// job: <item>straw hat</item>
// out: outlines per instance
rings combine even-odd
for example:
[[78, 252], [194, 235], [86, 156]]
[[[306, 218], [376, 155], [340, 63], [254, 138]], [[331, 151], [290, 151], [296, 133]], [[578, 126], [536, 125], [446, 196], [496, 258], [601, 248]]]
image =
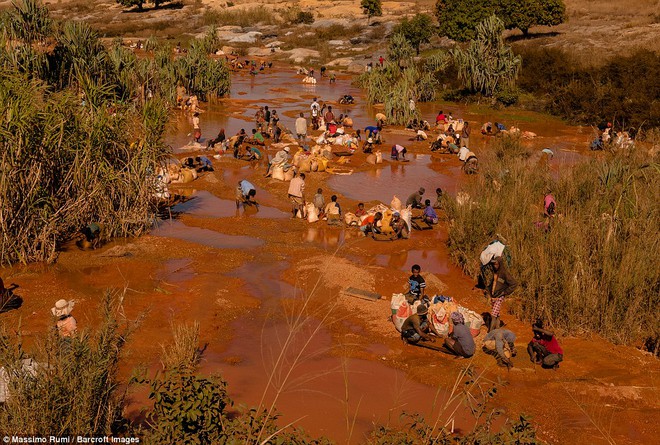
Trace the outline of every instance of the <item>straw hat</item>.
[[372, 138], [368, 138], [367, 141], [369, 143], [373, 143], [373, 139]]
[[290, 149], [287, 145], [285, 148], [284, 146], [284, 151], [288, 153], [290, 152]]
[[74, 306], [75, 302], [73, 300], [69, 301], [63, 299], [59, 299], [55, 304], [55, 306], [51, 310], [54, 316], [59, 317], [70, 314]]

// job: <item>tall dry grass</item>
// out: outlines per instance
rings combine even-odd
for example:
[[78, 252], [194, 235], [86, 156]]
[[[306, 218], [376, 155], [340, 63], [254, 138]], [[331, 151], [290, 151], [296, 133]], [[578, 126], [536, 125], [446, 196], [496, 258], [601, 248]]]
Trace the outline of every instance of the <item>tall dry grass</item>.
[[94, 222], [103, 225], [102, 237], [137, 236], [150, 226], [157, 206], [153, 199], [155, 165], [169, 153], [162, 136], [179, 83], [191, 93], [202, 97], [225, 94], [229, 88], [229, 72], [225, 62], [212, 59], [208, 54], [217, 43], [217, 37], [211, 36], [195, 41], [184, 57], [175, 58], [170, 50], [162, 49], [151, 58], [140, 58], [116, 41], [109, 49], [102, 45], [95, 31], [82, 22], [55, 22], [49, 19], [47, 8], [33, 0], [25, 0], [4, 13], [1, 22], [11, 24], [0, 31], [0, 113], [4, 121], [0, 133], [0, 264], [36, 261], [54, 261], [59, 245], [88, 224]]
[[[563, 169], [559, 179], [553, 178], [535, 156], [529, 157], [518, 140], [506, 138], [496, 142], [494, 149], [480, 158], [482, 174], [462, 188], [471, 197], [461, 205], [448, 197], [449, 245], [452, 258], [470, 275], [476, 278], [479, 268], [479, 252], [496, 236], [503, 236], [513, 255], [512, 273], [520, 279], [517, 303], [512, 300], [513, 312], [523, 320], [542, 316], [554, 326], [576, 334], [595, 332], [617, 343], [629, 343], [649, 338], [659, 339], [660, 331], [657, 321], [660, 314], [660, 263], [657, 256], [660, 246], [660, 190], [657, 186], [660, 176], [660, 164], [639, 147], [581, 162], [571, 168]], [[558, 217], [550, 223], [550, 231], [537, 226], [536, 222], [544, 223], [542, 202], [546, 190], [552, 190], [558, 204]]]
[[[7, 401], [0, 406], [0, 429], [5, 435], [70, 436], [81, 434], [92, 436], [110, 435], [120, 428], [124, 393], [117, 378], [117, 368], [126, 340], [135, 325], [122, 322], [117, 315], [117, 300], [107, 293], [101, 306], [100, 323], [95, 333], [83, 332], [72, 338], [62, 340], [54, 329], [38, 339], [35, 345], [29, 350], [24, 346], [20, 335], [3, 330], [0, 340], [0, 362], [7, 387]], [[26, 366], [31, 358], [32, 366]]]

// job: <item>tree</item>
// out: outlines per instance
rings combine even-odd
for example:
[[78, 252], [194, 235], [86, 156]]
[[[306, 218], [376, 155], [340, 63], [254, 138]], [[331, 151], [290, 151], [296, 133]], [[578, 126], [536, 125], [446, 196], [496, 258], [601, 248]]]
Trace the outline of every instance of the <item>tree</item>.
[[453, 40], [460, 41], [465, 41], [473, 39], [476, 34], [475, 30], [478, 24], [495, 12], [494, 2], [491, 0], [438, 0], [436, 3], [436, 14], [439, 24], [438, 30], [440, 35], [446, 36]]
[[533, 26], [539, 25], [550, 26], [555, 26], [564, 22], [566, 10], [563, 0], [500, 0], [500, 6], [497, 13], [504, 23], [505, 29], [520, 29], [524, 35], [528, 35], [529, 29]]
[[392, 61], [400, 66], [407, 66], [410, 60], [413, 56], [413, 48], [402, 32], [396, 32], [391, 36], [388, 48], [388, 60]]
[[370, 23], [371, 18], [375, 16], [382, 16], [382, 9], [381, 0], [361, 0], [361, 6], [363, 13], [368, 16], [368, 23]]
[[458, 68], [458, 76], [466, 88], [473, 92], [491, 96], [500, 90], [513, 87], [521, 65], [521, 57], [515, 55], [510, 47], [504, 45], [502, 34], [504, 30], [503, 22], [493, 14], [476, 27], [477, 36], [466, 49], [456, 48], [451, 53]]
[[417, 14], [412, 19], [404, 18], [395, 29], [395, 33], [398, 32], [402, 33], [405, 38], [413, 47], [416, 51], [418, 56], [420, 52], [420, 45], [423, 43], [428, 43], [433, 34], [434, 28], [432, 18], [425, 14]]
[[506, 29], [520, 29], [524, 34], [528, 33], [530, 27], [538, 25], [554, 26], [564, 22], [566, 8], [563, 0], [436, 0], [436, 16], [439, 22], [439, 33], [459, 42], [474, 39], [477, 25], [489, 16], [494, 14], [501, 18]]

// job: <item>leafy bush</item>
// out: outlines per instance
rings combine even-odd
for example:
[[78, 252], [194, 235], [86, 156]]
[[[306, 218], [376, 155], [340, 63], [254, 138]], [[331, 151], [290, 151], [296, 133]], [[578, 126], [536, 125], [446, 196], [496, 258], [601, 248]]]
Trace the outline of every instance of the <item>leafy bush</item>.
[[368, 18], [368, 22], [370, 22], [371, 18], [377, 16], [382, 16], [382, 4], [381, 0], [361, 0], [360, 7], [362, 8], [364, 16], [365, 14]]
[[503, 21], [506, 29], [520, 28], [526, 35], [531, 26], [541, 25], [554, 26], [562, 23], [566, 19], [564, 0], [436, 0], [436, 16], [440, 25], [439, 33], [457, 41], [465, 41], [473, 39], [476, 35], [476, 26], [491, 15], [495, 14]]
[[[155, 185], [153, 175], [157, 162], [169, 153], [162, 138], [168, 118], [168, 103], [174, 103], [176, 84], [181, 83], [192, 93], [203, 97], [225, 94], [229, 88], [229, 71], [224, 61], [217, 61], [208, 56], [209, 40], [195, 41], [185, 57], [175, 58], [167, 48], [161, 48], [152, 59], [140, 58], [117, 42], [110, 48], [104, 47], [95, 32], [83, 22], [51, 23], [45, 7], [29, 0], [4, 13], [3, 23], [14, 23], [0, 39], [0, 114], [7, 117], [0, 135], [0, 150], [3, 154], [0, 166], [4, 180], [0, 183], [0, 263], [54, 261], [59, 245], [92, 221], [104, 226], [102, 237], [137, 236], [149, 227], [157, 206], [152, 198]], [[48, 51], [37, 45], [19, 44], [14, 49], [7, 39], [26, 43], [35, 39], [47, 39], [51, 45]]]
[[286, 23], [295, 25], [298, 24], [312, 24], [314, 21], [314, 16], [313, 12], [309, 11], [303, 11], [298, 5], [294, 5], [287, 8], [279, 12]]
[[[446, 207], [449, 220], [449, 247], [453, 260], [475, 278], [479, 269], [479, 252], [498, 234], [505, 238], [513, 257], [512, 272], [520, 281], [519, 298], [515, 299], [514, 314], [523, 319], [545, 318], [553, 325], [572, 333], [595, 332], [615, 342], [628, 343], [659, 335], [658, 320], [660, 303], [660, 266], [656, 253], [660, 246], [657, 231], [660, 216], [660, 201], [656, 185], [660, 179], [660, 166], [636, 149], [580, 163], [556, 179], [544, 172], [543, 164], [534, 165], [538, 158], [529, 155], [516, 139], [506, 138], [497, 141], [493, 151], [481, 153], [482, 174], [463, 188], [472, 203], [461, 205], [449, 198]], [[542, 201], [546, 189], [552, 190], [557, 202], [558, 217], [551, 222], [549, 231], [542, 216]]]

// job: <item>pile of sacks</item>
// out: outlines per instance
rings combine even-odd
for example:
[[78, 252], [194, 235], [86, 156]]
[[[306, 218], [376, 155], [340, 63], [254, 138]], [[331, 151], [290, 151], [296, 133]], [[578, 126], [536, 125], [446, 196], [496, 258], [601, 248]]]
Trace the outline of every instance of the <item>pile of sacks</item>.
[[446, 132], [449, 128], [451, 125], [455, 133], [459, 133], [463, 130], [464, 126], [464, 122], [462, 118], [457, 120], [450, 120], [444, 123], [438, 123], [437, 128], [439, 130], [443, 132]]
[[392, 234], [393, 230], [390, 224], [395, 211], [400, 214], [400, 218], [406, 223], [408, 230], [408, 237], [412, 230], [411, 219], [412, 221], [412, 209], [410, 205], [402, 209], [402, 203], [395, 195], [389, 207], [381, 203], [367, 210], [365, 215], [361, 217], [356, 216], [354, 213], [349, 212], [344, 215], [344, 221], [347, 226], [360, 226], [362, 222], [368, 217], [380, 212], [383, 216], [382, 220], [378, 222], [381, 233], [388, 235]]
[[160, 177], [160, 181], [164, 184], [175, 183], [173, 184], [182, 183], [188, 183], [193, 181], [198, 178], [198, 174], [195, 169], [182, 166], [178, 160], [173, 158], [170, 158], [159, 165], [156, 171], [156, 176]]
[[296, 167], [299, 172], [323, 172], [326, 170], [329, 159], [325, 156], [321, 154], [321, 150], [320, 146], [316, 153], [306, 154], [301, 148], [293, 157], [292, 164]]
[[[452, 327], [450, 321], [450, 316], [452, 312], [458, 312], [462, 314], [465, 320], [465, 324], [470, 330], [473, 337], [478, 336], [483, 322], [481, 315], [474, 311], [468, 309], [459, 305], [447, 298], [442, 299], [446, 301], [439, 301], [430, 305], [428, 318], [438, 333], [443, 336], [448, 336], [452, 331]], [[392, 294], [391, 303], [392, 320], [398, 332], [401, 332], [401, 327], [406, 319], [410, 316], [416, 313], [417, 307], [422, 303], [419, 299], [411, 305], [407, 300], [405, 295], [400, 293]], [[433, 299], [438, 300], [438, 298]]]

